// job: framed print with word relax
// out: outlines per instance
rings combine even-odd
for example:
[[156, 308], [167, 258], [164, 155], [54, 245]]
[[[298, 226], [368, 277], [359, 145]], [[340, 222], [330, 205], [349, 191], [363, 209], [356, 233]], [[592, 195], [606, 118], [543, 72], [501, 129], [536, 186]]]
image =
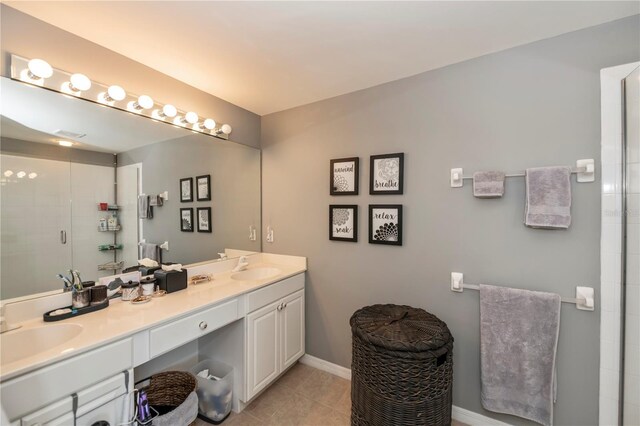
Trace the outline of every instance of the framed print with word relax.
[[330, 195], [358, 195], [359, 171], [359, 157], [353, 157], [351, 158], [346, 158], [330, 160]]
[[396, 245], [402, 246], [402, 205], [369, 205], [369, 243], [373, 244]]
[[358, 223], [357, 219], [358, 213], [358, 205], [329, 205], [329, 220], [330, 230], [329, 239], [337, 241], [357, 242], [357, 227]]
[[194, 232], [193, 219], [193, 208], [181, 208], [180, 211], [181, 227], [181, 231], [186, 232]]
[[193, 178], [189, 177], [190, 178], [186, 178], [180, 179], [180, 202], [193, 202]]
[[397, 153], [393, 154], [377, 155], [370, 157], [370, 195], [391, 194], [403, 194], [403, 180], [404, 158], [404, 153]]

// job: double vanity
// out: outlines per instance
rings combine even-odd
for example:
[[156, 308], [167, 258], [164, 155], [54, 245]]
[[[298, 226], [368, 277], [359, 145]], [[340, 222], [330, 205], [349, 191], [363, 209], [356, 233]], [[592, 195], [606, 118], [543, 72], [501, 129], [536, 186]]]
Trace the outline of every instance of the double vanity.
[[47, 324], [39, 316], [20, 322], [20, 328], [0, 335], [1, 358], [0, 391], [4, 419], [11, 425], [92, 425], [100, 419], [115, 425], [129, 420], [131, 403], [129, 395], [137, 382], [157, 372], [174, 368], [185, 369], [203, 359], [216, 359], [234, 367], [233, 410], [238, 412], [305, 353], [304, 296], [306, 258], [259, 253], [247, 257], [249, 264], [244, 272], [232, 272], [238, 260], [204, 262], [186, 266], [189, 275], [210, 274], [213, 279], [140, 305], [116, 300], [106, 309], [75, 318]]

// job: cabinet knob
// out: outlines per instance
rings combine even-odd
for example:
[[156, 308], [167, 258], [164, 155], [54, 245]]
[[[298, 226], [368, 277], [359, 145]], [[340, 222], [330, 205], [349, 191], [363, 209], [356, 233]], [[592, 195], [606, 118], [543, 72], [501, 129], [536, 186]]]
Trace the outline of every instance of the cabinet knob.
[[203, 321], [199, 323], [199, 327], [201, 330], [205, 330], [207, 328], [208, 324], [204, 321]]
[[277, 311], [281, 311], [283, 307], [283, 305], [281, 304], [277, 306]]
[[283, 309], [287, 307], [287, 303], [285, 303], [284, 302]]

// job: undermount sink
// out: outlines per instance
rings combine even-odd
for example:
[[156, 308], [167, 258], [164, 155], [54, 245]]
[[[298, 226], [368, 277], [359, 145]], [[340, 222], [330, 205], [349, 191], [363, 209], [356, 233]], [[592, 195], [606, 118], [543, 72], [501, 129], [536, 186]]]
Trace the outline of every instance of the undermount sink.
[[76, 336], [81, 332], [83, 327], [78, 324], [53, 324], [45, 326], [11, 331], [0, 335], [0, 354], [2, 364], [6, 364], [50, 350], [65, 343]]
[[232, 279], [242, 281], [253, 281], [271, 278], [280, 274], [281, 270], [277, 268], [269, 267], [259, 267], [257, 268], [249, 269], [241, 272], [233, 273], [231, 276]]

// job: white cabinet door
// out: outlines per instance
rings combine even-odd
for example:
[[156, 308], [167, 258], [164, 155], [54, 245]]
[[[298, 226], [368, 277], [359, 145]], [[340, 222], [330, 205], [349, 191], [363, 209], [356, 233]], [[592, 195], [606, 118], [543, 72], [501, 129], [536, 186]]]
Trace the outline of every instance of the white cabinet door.
[[296, 362], [305, 353], [305, 324], [304, 301], [304, 289], [284, 298], [282, 308], [280, 312], [281, 321], [281, 371], [283, 371]]
[[247, 316], [247, 384], [247, 401], [268, 385], [279, 373], [279, 349], [278, 345], [279, 335], [279, 315], [278, 307], [281, 302], [276, 302], [252, 313]]

